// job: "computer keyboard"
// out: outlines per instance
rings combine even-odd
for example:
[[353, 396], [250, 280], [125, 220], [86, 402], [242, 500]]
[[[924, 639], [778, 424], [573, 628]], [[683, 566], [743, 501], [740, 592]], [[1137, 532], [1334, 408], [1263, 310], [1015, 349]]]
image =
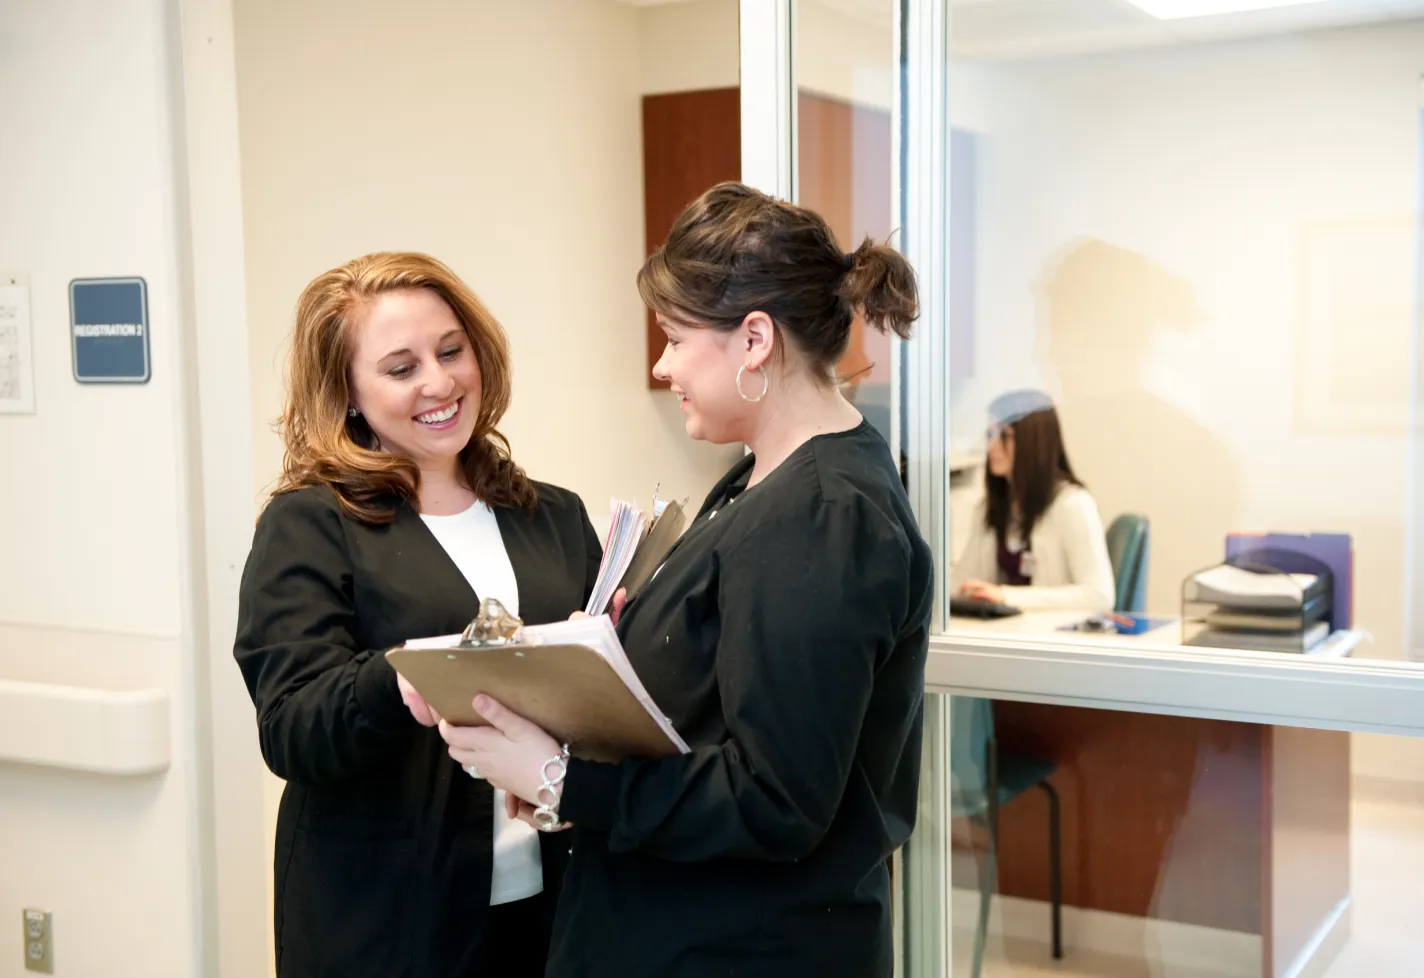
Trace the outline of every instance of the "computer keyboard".
[[950, 616], [986, 619], [996, 619], [1012, 617], [1021, 614], [1020, 610], [1007, 604], [997, 603], [963, 597], [951, 597]]

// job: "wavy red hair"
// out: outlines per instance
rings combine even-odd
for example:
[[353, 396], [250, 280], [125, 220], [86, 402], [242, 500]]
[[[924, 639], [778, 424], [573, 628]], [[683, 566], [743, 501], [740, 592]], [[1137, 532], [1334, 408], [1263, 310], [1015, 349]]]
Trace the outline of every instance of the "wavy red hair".
[[277, 428], [284, 442], [283, 470], [274, 495], [320, 484], [332, 489], [346, 515], [366, 524], [390, 523], [399, 500], [414, 501], [420, 488], [420, 471], [412, 461], [381, 451], [364, 417], [347, 415], [351, 399], [349, 376], [355, 333], [365, 309], [377, 296], [390, 291], [429, 289], [446, 302], [468, 335], [480, 370], [482, 393], [474, 434], [459, 458], [467, 484], [477, 497], [491, 506], [532, 509], [538, 500], [532, 483], [512, 459], [508, 442], [496, 427], [510, 405], [511, 369], [507, 337], [502, 326], [454, 271], [432, 257], [417, 253], [371, 253], [315, 277], [299, 297], [289, 360], [287, 397]]

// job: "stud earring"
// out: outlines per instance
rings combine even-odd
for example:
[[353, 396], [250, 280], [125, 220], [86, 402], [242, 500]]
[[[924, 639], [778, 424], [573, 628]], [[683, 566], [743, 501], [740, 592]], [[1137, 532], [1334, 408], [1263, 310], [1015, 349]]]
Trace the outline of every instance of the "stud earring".
[[348, 417], [353, 418], [359, 416], [360, 412], [357, 408], [353, 407], [348, 409]]

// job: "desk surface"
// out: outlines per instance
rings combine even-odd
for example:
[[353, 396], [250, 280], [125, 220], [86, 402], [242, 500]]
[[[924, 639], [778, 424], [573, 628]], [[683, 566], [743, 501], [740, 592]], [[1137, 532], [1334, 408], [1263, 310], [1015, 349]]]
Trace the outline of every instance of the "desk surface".
[[[1127, 648], [1189, 653], [1207, 657], [1219, 652], [1246, 651], [1182, 645], [1180, 618], [1163, 619], [1167, 624], [1139, 635], [1121, 635], [1105, 632], [1064, 631], [1063, 627], [1090, 617], [1082, 611], [1039, 611], [1001, 619], [951, 618], [946, 632], [956, 636], [984, 635], [995, 638], [1051, 637], [1056, 642], [1099, 650], [1110, 650]], [[1312, 658], [1341, 658], [1349, 656], [1362, 640], [1364, 634], [1355, 630], [1342, 630], [1334, 633], [1305, 655]]]

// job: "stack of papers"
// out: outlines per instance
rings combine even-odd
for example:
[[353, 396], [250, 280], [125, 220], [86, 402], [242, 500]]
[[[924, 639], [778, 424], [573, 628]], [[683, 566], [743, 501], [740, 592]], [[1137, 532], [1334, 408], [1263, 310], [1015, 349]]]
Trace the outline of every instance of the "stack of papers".
[[1215, 628], [1207, 628], [1190, 639], [1186, 644], [1194, 646], [1288, 653], [1310, 652], [1329, 636], [1329, 624], [1322, 621], [1315, 623], [1302, 632], [1272, 634], [1266, 633], [1243, 633], [1238, 631]]
[[1318, 619], [1329, 612], [1330, 582], [1328, 575], [1293, 573], [1226, 564], [1222, 564], [1194, 574], [1184, 585], [1183, 600], [1215, 606], [1201, 610], [1197, 619], [1208, 626], [1185, 643], [1189, 645], [1277, 652], [1309, 652], [1330, 636], [1329, 623]]
[[1221, 604], [1233, 609], [1298, 610], [1304, 598], [1317, 584], [1319, 578], [1311, 574], [1265, 574], [1226, 564], [1222, 564], [1196, 574], [1188, 583], [1187, 600]]
[[581, 645], [591, 648], [612, 667], [614, 671], [680, 753], [688, 753], [689, 747], [658, 707], [639, 679], [628, 658], [610, 618], [606, 614], [595, 617], [522, 627], [518, 637], [522, 644], [530, 646], [553, 645]]
[[585, 611], [590, 615], [603, 615], [618, 588], [626, 588], [630, 599], [638, 589], [655, 574], [662, 561], [683, 530], [686, 520], [682, 505], [676, 502], [660, 500], [655, 494], [652, 521], [647, 520], [643, 511], [632, 504], [615, 499], [611, 500], [612, 518], [599, 573]]
[[647, 530], [647, 521], [642, 509], [624, 501], [611, 499], [612, 518], [597, 579], [585, 610], [587, 614], [594, 616], [603, 614], [634, 558]]

